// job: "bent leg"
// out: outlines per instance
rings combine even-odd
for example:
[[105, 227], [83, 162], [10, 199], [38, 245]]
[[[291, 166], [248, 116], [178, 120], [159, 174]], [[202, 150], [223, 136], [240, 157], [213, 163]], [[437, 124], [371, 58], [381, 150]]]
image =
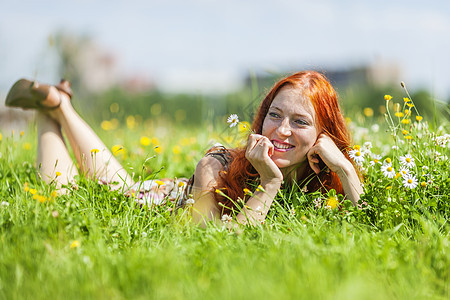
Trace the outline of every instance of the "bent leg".
[[36, 114], [37, 127], [38, 133], [37, 161], [39, 174], [44, 181], [48, 183], [55, 181], [60, 189], [61, 185], [65, 185], [73, 181], [75, 175], [78, 175], [78, 171], [69, 154], [63, 138], [59, 124], [44, 113], [38, 111]]
[[61, 92], [61, 105], [57, 108], [47, 113], [60, 124], [71, 145], [81, 170], [87, 173], [91, 177], [103, 179], [108, 182], [117, 182], [117, 185], [111, 185], [113, 189], [127, 188], [134, 184], [132, 178], [116, 159], [92, 129], [76, 112], [73, 108], [67, 95]]

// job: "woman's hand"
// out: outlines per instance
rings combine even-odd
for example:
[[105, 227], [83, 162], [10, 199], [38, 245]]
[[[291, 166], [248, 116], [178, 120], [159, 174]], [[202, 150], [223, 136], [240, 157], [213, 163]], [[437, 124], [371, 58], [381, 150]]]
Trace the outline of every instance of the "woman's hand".
[[314, 172], [318, 174], [320, 172], [319, 161], [319, 157], [326, 164], [329, 169], [337, 174], [341, 182], [346, 197], [356, 206], [363, 191], [360, 180], [356, 171], [352, 164], [339, 149], [331, 138], [324, 134], [320, 134], [316, 142], [307, 154], [307, 157], [310, 165]]
[[251, 134], [248, 139], [247, 147], [246, 151], [245, 156], [253, 166], [259, 174], [261, 179], [261, 183], [272, 182], [277, 182], [281, 183], [283, 179], [283, 175], [278, 167], [273, 161], [271, 157], [274, 151], [274, 147], [268, 138], [262, 135], [256, 134]]
[[349, 162], [342, 152], [339, 149], [331, 138], [327, 135], [322, 133], [319, 136], [316, 142], [310, 150], [308, 151], [307, 156], [311, 169], [317, 174], [320, 172], [319, 161], [319, 157], [325, 163], [330, 170], [338, 174], [342, 173], [343, 168], [348, 167]]

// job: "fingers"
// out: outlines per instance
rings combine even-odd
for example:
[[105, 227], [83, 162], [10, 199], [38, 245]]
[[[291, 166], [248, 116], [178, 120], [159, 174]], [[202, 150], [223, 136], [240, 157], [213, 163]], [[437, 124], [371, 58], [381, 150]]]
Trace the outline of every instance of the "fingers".
[[316, 149], [314, 146], [308, 151], [307, 156], [307, 158], [310, 166], [313, 171], [317, 174], [320, 172], [319, 162], [320, 162], [318, 154], [316, 153]]

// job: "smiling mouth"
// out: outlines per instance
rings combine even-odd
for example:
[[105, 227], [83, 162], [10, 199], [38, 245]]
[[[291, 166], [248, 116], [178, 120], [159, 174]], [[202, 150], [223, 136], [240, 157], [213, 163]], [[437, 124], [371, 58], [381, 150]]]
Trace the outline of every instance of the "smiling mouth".
[[277, 151], [281, 151], [283, 152], [288, 151], [296, 147], [288, 143], [285, 143], [274, 140], [273, 140], [271, 141], [274, 146], [274, 150]]

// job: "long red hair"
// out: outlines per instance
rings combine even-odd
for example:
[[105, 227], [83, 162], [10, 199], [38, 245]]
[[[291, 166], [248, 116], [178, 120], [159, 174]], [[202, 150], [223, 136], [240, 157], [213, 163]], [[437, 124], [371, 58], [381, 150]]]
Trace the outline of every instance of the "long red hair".
[[[299, 91], [302, 96], [310, 99], [315, 111], [317, 124], [320, 129], [331, 138], [344, 155], [350, 160], [347, 151], [351, 144], [351, 138], [339, 106], [336, 93], [334, 89], [324, 75], [315, 71], [303, 71], [294, 74], [282, 79], [275, 84], [268, 93], [260, 105], [255, 116], [252, 126], [253, 131], [258, 134], [262, 133], [263, 123], [272, 102], [281, 88], [288, 85]], [[234, 208], [238, 198], [244, 199], [244, 188], [254, 189], [254, 185], [258, 184], [258, 174], [251, 164], [245, 157], [245, 149], [229, 149], [232, 159], [226, 170], [219, 173], [219, 179], [216, 187], [228, 196], [227, 197], [215, 192], [215, 198], [222, 207], [222, 213], [229, 213]], [[321, 169], [325, 169], [317, 175], [313, 172], [308, 163], [305, 171], [301, 174], [297, 174], [297, 184], [303, 186], [307, 184], [307, 191], [315, 191], [323, 188], [326, 190], [335, 189], [337, 193], [343, 193], [343, 189], [340, 181], [336, 173], [327, 170], [322, 162]], [[304, 182], [307, 178], [308, 182]]]

